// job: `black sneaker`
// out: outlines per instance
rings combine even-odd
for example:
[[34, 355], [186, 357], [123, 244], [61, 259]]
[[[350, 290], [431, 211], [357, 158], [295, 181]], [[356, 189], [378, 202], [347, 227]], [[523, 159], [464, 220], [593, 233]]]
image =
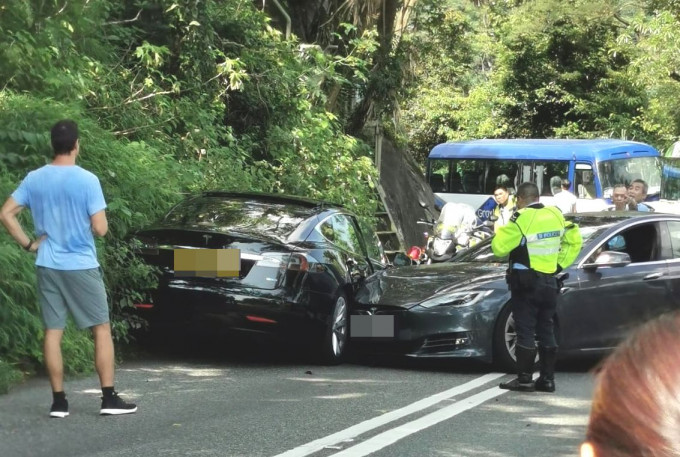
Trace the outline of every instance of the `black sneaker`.
[[64, 418], [69, 415], [68, 406], [68, 402], [65, 398], [63, 399], [54, 400], [50, 410], [49, 416], [52, 418]]
[[102, 397], [102, 403], [100, 413], [100, 415], [118, 415], [134, 413], [138, 410], [136, 405], [125, 402], [115, 391], [111, 397]]

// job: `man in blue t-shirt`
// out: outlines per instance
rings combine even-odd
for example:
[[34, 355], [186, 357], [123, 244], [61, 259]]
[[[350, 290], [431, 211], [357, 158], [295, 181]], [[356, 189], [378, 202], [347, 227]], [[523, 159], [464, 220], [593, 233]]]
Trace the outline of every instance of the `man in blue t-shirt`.
[[[114, 349], [109, 318], [108, 300], [97, 257], [93, 235], [104, 236], [109, 229], [105, 211], [106, 204], [98, 177], [75, 164], [80, 151], [77, 124], [69, 120], [62, 120], [54, 125], [51, 131], [51, 139], [54, 155], [52, 163], [30, 172], [4, 204], [0, 212], [0, 219], [11, 235], [26, 251], [37, 253], [36, 260], [39, 299], [45, 328], [44, 357], [53, 395], [50, 417], [64, 418], [70, 414], [63, 386], [63, 369], [61, 342], [67, 314], [71, 314], [79, 328], [91, 328], [95, 345], [95, 366], [99, 376], [103, 394], [100, 415], [113, 415], [135, 413], [137, 407], [122, 400], [114, 390]], [[36, 239], [29, 238], [18, 221], [17, 216], [25, 208], [30, 209], [34, 224]]]

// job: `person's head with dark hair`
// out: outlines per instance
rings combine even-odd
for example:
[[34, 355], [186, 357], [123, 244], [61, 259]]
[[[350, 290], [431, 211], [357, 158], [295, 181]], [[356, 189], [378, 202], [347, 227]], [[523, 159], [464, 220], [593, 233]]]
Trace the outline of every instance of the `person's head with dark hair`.
[[636, 179], [631, 182], [628, 191], [630, 196], [634, 198], [637, 203], [644, 201], [647, 196], [648, 189], [648, 185], [644, 180], [640, 179]]
[[597, 376], [586, 440], [581, 447], [581, 457], [633, 457], [646, 456], [663, 457], [680, 456], [680, 356], [680, 314], [676, 312], [659, 317], [643, 325], [605, 360]]
[[73, 151], [78, 149], [78, 126], [73, 120], [61, 120], [54, 125], [51, 130], [51, 142], [55, 157], [56, 155], [68, 155]]
[[571, 188], [571, 183], [569, 179], [564, 178], [564, 179], [561, 180], [561, 186], [563, 190], [569, 190], [570, 186]]
[[628, 189], [625, 184], [621, 183], [616, 183], [613, 187], [611, 199], [613, 204], [616, 211], [621, 211], [632, 210], [636, 209], [636, 203], [633, 198], [629, 196]]
[[526, 182], [519, 185], [517, 189], [516, 195], [517, 199], [517, 205], [518, 209], [524, 208], [530, 204], [539, 201], [539, 191], [537, 185], [530, 182]]
[[496, 177], [496, 187], [497, 189], [500, 185], [506, 188], [506, 190], [510, 187], [512, 183], [509, 177], [505, 174], [501, 174]]
[[508, 202], [509, 198], [509, 191], [506, 185], [502, 184], [497, 184], [494, 189], [494, 195], [493, 193], [494, 198], [499, 205], [504, 206]]

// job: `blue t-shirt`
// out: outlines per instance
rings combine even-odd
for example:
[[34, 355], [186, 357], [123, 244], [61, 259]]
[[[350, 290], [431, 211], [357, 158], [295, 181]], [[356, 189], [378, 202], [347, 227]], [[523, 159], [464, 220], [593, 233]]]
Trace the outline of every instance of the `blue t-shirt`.
[[637, 206], [637, 210], [639, 211], [650, 212], [650, 207], [647, 205], [643, 203], [638, 203]]
[[107, 207], [99, 180], [94, 174], [76, 165], [66, 166], [47, 165], [29, 173], [11, 196], [20, 205], [30, 209], [34, 221], [36, 238], [46, 234], [47, 238], [40, 244], [35, 265], [60, 270], [79, 270], [97, 268], [99, 264], [97, 258], [90, 217]]

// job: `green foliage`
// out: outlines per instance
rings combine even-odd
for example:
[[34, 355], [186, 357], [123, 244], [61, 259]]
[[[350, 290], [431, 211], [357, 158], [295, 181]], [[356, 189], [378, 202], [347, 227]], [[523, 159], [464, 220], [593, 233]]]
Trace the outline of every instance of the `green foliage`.
[[[344, 51], [333, 55], [312, 46], [301, 50], [295, 39], [285, 41], [280, 32], [270, 27], [268, 18], [254, 7], [252, 0], [217, 1], [169, 0], [79, 0], [64, 2], [48, 0], [40, 2], [6, 2], [0, 8], [0, 131], [0, 190], [4, 200], [29, 171], [50, 162], [49, 128], [60, 118], [73, 118], [79, 125], [82, 139], [79, 164], [99, 177], [108, 203], [109, 235], [95, 241], [107, 288], [115, 339], [127, 342], [130, 328], [139, 324], [129, 311], [157, 281], [152, 271], [135, 257], [126, 241], [127, 234], [158, 219], [186, 193], [210, 189], [283, 192], [341, 202], [365, 216], [375, 209], [374, 170], [369, 146], [343, 133], [343, 119], [329, 110], [345, 114], [353, 90], [367, 80], [370, 54], [376, 49], [375, 33], [358, 34], [351, 26], [337, 32]], [[41, 347], [42, 327], [37, 301], [33, 260], [0, 229], [0, 358], [11, 365], [35, 369], [42, 361]], [[67, 373], [77, 373], [92, 370], [92, 341], [89, 334], [69, 326], [64, 336], [63, 347]], [[31, 231], [31, 220], [26, 210], [20, 216], [26, 230]]]
[[629, 27], [619, 37], [614, 52], [626, 52], [631, 55], [631, 63], [628, 68], [628, 73], [638, 87], [649, 95], [649, 103], [639, 107], [639, 114], [636, 118], [636, 125], [657, 142], [660, 149], [665, 149], [680, 137], [680, 72], [680, 58], [674, 50], [680, 43], [680, 20], [677, 2], [668, 2], [672, 9], [665, 11], [658, 11], [651, 15], [639, 14], [632, 18]]
[[424, 0], [419, 3], [417, 27], [414, 40], [418, 61], [411, 91], [402, 102], [403, 116], [408, 125], [407, 134], [416, 155], [422, 160], [434, 145], [442, 141], [502, 137], [567, 137], [572, 138], [621, 137], [649, 142], [663, 150], [680, 135], [677, 72], [678, 2], [659, 1], [654, 4], [613, 0], [537, 0], [518, 2], [471, 2], [460, 0], [438, 2]]
[[20, 370], [14, 366], [0, 359], [0, 394], [6, 394], [12, 386], [22, 380], [23, 376]]

